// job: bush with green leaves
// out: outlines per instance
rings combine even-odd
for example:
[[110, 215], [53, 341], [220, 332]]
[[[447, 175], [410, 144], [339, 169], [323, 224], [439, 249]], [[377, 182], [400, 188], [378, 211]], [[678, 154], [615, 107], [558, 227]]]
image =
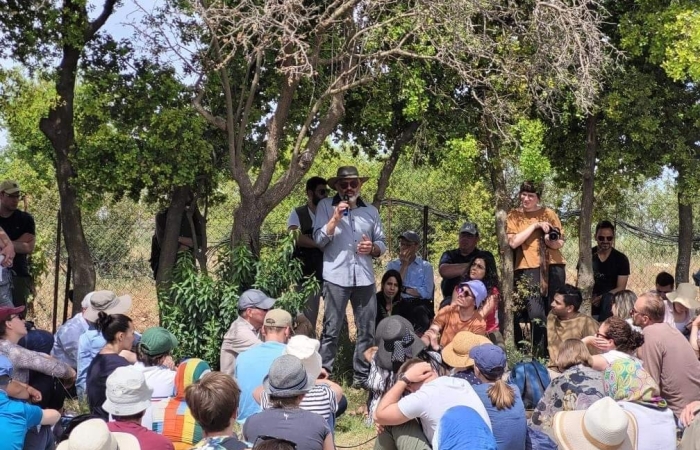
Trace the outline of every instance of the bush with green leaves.
[[273, 248], [265, 248], [260, 258], [256, 258], [246, 246], [229, 247], [224, 246], [218, 250], [216, 267], [213, 273], [202, 273], [197, 270], [193, 259], [186, 253], [180, 253], [173, 274], [173, 281], [168, 292], [159, 295], [159, 305], [161, 313], [161, 324], [175, 335], [180, 342], [175, 357], [197, 357], [209, 362], [212, 367], [218, 368], [222, 340], [231, 323], [238, 317], [238, 297], [249, 288], [260, 289], [277, 300], [275, 307], [287, 310], [294, 316], [302, 309], [307, 297], [320, 288], [314, 277], [304, 279], [300, 262], [292, 257], [294, 246], [294, 236], [290, 233]]

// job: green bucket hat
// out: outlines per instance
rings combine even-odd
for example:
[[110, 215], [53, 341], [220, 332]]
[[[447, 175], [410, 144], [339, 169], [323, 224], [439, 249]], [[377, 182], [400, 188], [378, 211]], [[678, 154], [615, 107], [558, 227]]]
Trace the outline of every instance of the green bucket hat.
[[155, 356], [165, 354], [171, 351], [178, 346], [179, 343], [176, 337], [166, 329], [162, 327], [153, 327], [146, 330], [142, 335], [139, 345], [140, 350], [145, 354], [151, 356]]

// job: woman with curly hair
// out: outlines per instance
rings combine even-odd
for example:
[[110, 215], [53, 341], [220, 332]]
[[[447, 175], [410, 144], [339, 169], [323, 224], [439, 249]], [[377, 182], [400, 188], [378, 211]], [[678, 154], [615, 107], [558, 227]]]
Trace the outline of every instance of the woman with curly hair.
[[589, 336], [583, 339], [583, 342], [598, 349], [604, 353], [597, 355], [593, 355], [593, 359], [592, 368], [602, 371], [615, 361], [621, 359], [633, 359], [636, 351], [644, 342], [644, 336], [640, 332], [633, 330], [629, 324], [621, 318], [615, 316], [611, 316], [600, 325], [598, 331], [595, 336]]
[[493, 343], [501, 346], [503, 343], [503, 338], [500, 332], [498, 312], [500, 299], [499, 282], [497, 268], [494, 261], [488, 258], [483, 258], [477, 257], [470, 264], [466, 272], [467, 276], [464, 281], [474, 280], [478, 280], [483, 282], [487, 290], [487, 297], [485, 301], [478, 310], [486, 322], [486, 333]]

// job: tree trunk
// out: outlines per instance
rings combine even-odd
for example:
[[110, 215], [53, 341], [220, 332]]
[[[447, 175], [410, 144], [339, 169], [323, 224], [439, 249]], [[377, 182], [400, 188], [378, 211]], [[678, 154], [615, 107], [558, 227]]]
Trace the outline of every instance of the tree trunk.
[[495, 201], [495, 228], [498, 241], [501, 271], [500, 278], [501, 286], [500, 286], [502, 301], [499, 307], [499, 313], [504, 323], [504, 338], [506, 342], [514, 343], [514, 307], [513, 303], [514, 269], [514, 263], [513, 252], [509, 245], [506, 230], [507, 215], [510, 208], [510, 196], [508, 191], [504, 168], [504, 163], [497, 142], [485, 121], [482, 125], [482, 143], [485, 147], [489, 165], [490, 175]]
[[273, 208], [267, 204], [253, 197], [241, 197], [241, 204], [235, 209], [233, 217], [233, 225], [231, 237], [231, 243], [232, 247], [240, 245], [248, 246], [256, 258], [260, 256], [261, 246], [260, 240], [261, 234], [261, 230], [264, 220]]
[[158, 264], [158, 270], [156, 278], [157, 293], [167, 292], [170, 286], [172, 271], [176, 261], [177, 253], [179, 246], [178, 239], [180, 235], [180, 231], [182, 219], [187, 202], [190, 196], [190, 188], [181, 186], [175, 188], [173, 191], [170, 204], [167, 211], [165, 229], [163, 237], [160, 243], [161, 249]]
[[589, 300], [584, 303], [584, 313], [590, 313], [590, 301], [594, 284], [594, 277], [592, 267], [591, 229], [594, 200], [594, 186], [597, 145], [597, 127], [598, 117], [594, 115], [589, 115], [586, 120], [587, 133], [585, 158], [582, 170], [582, 188], [581, 211], [579, 218], [579, 252], [577, 285], [582, 292], [584, 300]]
[[693, 234], [693, 228], [692, 205], [689, 200], [690, 194], [688, 191], [688, 169], [681, 164], [677, 168], [678, 172], [677, 183], [678, 210], [679, 216], [678, 249], [678, 253], [675, 274], [676, 284], [689, 281]]
[[408, 124], [401, 132], [395, 141], [390, 154], [383, 164], [378, 182], [377, 190], [375, 194], [372, 203], [379, 210], [389, 184], [390, 178], [395, 168], [403, 148], [412, 140], [421, 123], [415, 121]]
[[69, 157], [77, 151], [73, 126], [74, 92], [80, 50], [70, 47], [65, 47], [62, 60], [59, 66], [56, 87], [58, 100], [49, 111], [48, 116], [40, 120], [40, 129], [49, 140], [54, 150], [57, 183], [59, 190], [62, 222], [64, 238], [73, 273], [73, 313], [79, 312], [82, 300], [87, 294], [95, 289], [96, 275], [94, 265], [84, 233], [77, 193], [70, 181], [76, 175]]

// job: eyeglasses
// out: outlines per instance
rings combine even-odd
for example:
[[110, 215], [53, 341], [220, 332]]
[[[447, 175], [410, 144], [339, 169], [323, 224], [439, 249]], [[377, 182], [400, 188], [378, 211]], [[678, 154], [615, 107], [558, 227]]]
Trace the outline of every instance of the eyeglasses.
[[600, 242], [610, 242], [614, 240], [614, 236], [598, 236], [596, 239]]
[[466, 297], [474, 297], [471, 291], [468, 287], [458, 287], [458, 289], [457, 291], [459, 295], [462, 295]]
[[610, 339], [607, 335], [600, 333], [596, 333], [596, 335], [595, 335], [597, 338]]
[[285, 439], [267, 435], [261, 435], [256, 438], [256, 439], [253, 446], [255, 449], [259, 443], [267, 441], [275, 440], [279, 442], [281, 444], [285, 444], [290, 445], [293, 449], [297, 449], [297, 444], [295, 442]]
[[317, 195], [322, 196], [327, 195], [328, 191], [327, 189], [320, 189], [316, 191]]
[[630, 315], [633, 316], [636, 314], [637, 314], [649, 317], [648, 316], [647, 314], [637, 310], [633, 308], [630, 311]]
[[341, 189], [356, 188], [360, 185], [358, 180], [351, 180], [349, 181], [340, 181], [338, 184]]

